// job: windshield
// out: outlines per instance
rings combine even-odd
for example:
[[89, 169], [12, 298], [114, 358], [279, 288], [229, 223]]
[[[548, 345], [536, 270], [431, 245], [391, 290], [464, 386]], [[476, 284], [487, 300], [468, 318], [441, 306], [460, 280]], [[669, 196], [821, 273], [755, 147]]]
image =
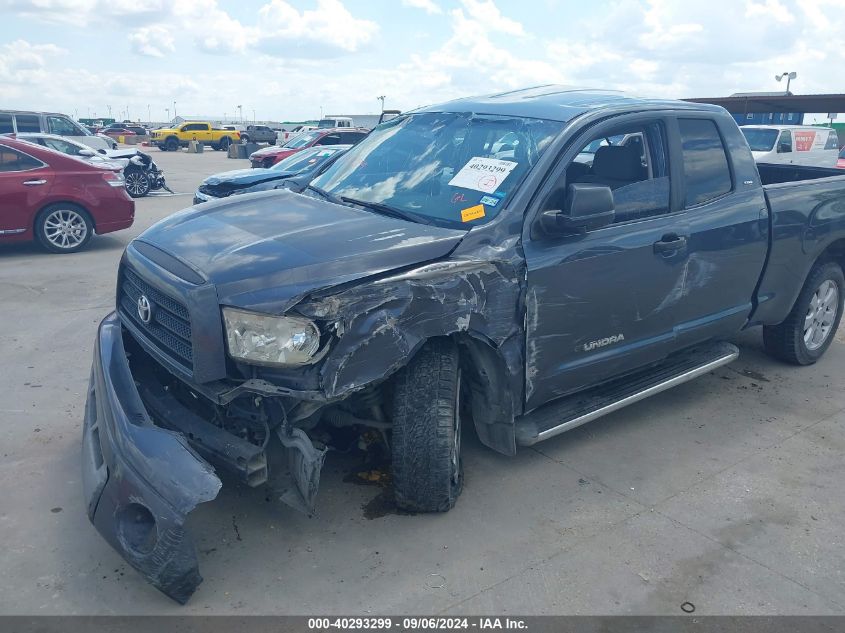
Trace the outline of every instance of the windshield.
[[444, 226], [466, 223], [482, 224], [496, 216], [510, 194], [563, 127], [563, 122], [506, 116], [474, 115], [470, 113], [420, 113], [398, 117], [379, 126], [314, 181], [313, 185], [337, 197], [387, 206], [404, 214]]
[[312, 168], [322, 163], [338, 151], [338, 149], [318, 147], [304, 150], [293, 155], [277, 163], [270, 168], [275, 171], [291, 172], [297, 174]]
[[336, 119], [323, 119], [319, 121], [317, 126], [319, 129], [332, 128], [336, 127], [337, 123]]
[[777, 129], [757, 128], [740, 128], [744, 135], [752, 151], [771, 151], [773, 148], [779, 133]]
[[304, 134], [288, 141], [283, 147], [288, 148], [293, 148], [293, 149], [302, 147], [308, 144], [321, 135], [317, 132], [312, 132], [310, 133]]

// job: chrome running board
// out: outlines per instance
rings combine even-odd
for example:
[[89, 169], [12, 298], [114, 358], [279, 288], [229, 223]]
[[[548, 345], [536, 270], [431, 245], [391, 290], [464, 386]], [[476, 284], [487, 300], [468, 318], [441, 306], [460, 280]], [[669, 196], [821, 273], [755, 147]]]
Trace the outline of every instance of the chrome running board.
[[731, 343], [720, 342], [706, 346], [693, 349], [669, 358], [659, 365], [577, 394], [554, 401], [529, 414], [518, 419], [515, 426], [516, 444], [523, 446], [529, 446], [557, 435], [700, 376], [735, 360], [739, 354], [738, 348]]

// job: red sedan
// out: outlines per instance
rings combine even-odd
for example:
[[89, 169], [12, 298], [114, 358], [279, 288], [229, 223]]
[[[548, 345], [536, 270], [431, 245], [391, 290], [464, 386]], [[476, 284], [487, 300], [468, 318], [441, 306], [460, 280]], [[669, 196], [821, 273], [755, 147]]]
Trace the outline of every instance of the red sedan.
[[304, 149], [317, 146], [332, 145], [354, 145], [367, 136], [369, 130], [362, 128], [332, 128], [318, 129], [296, 136], [281, 146], [271, 146], [257, 151], [249, 156], [252, 168], [268, 168], [286, 158]]
[[37, 241], [47, 250], [59, 253], [68, 253], [80, 250], [87, 244], [93, 234], [102, 234], [128, 228], [133, 224], [135, 206], [125, 189], [120, 167], [112, 163], [103, 167], [30, 143], [0, 136], [0, 241]]
[[838, 156], [836, 167], [841, 169], [845, 169], [845, 147], [844, 149], [843, 147]]

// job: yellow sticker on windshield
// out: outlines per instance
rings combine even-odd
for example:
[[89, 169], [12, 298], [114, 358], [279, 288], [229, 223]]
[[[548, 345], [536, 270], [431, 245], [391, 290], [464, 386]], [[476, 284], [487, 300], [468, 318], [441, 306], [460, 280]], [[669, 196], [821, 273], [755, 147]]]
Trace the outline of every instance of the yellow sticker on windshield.
[[462, 222], [469, 222], [478, 219], [483, 218], [485, 215], [484, 205], [479, 204], [474, 206], [461, 210], [461, 214]]

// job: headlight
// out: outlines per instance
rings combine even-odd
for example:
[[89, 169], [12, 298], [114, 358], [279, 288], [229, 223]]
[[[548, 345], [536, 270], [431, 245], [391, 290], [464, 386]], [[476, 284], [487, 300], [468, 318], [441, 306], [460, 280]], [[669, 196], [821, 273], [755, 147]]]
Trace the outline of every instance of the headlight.
[[277, 366], [296, 366], [308, 363], [319, 350], [320, 334], [316, 325], [309, 320], [296, 317], [267, 315], [230, 308], [223, 308], [222, 312], [224, 320], [229, 353], [235, 359], [254, 364]]

